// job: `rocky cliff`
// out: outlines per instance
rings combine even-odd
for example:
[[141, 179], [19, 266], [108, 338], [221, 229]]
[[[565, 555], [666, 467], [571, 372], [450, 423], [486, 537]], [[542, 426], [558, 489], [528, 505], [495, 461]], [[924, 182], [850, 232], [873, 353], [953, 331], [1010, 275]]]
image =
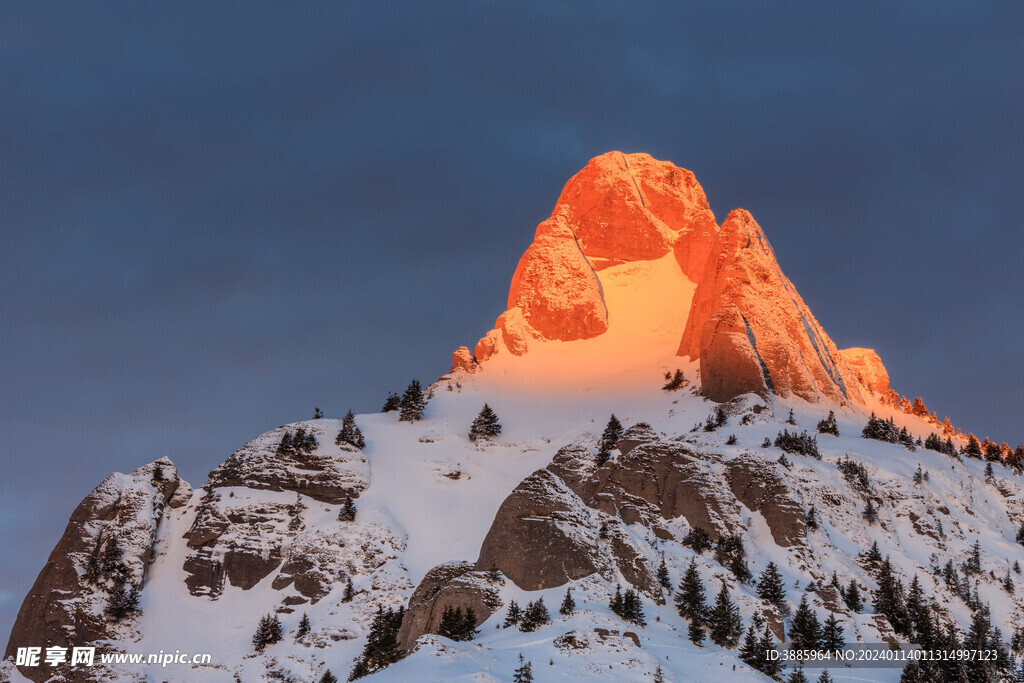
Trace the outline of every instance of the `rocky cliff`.
[[[178, 477], [176, 469], [168, 459], [162, 459], [126, 474], [115, 473], [103, 480], [74, 510], [65, 531], [25, 599], [12, 630], [5, 657], [13, 657], [18, 646], [70, 648], [103, 640], [138, 640], [137, 612], [114, 613], [113, 607], [126, 595], [142, 591], [146, 584], [160, 526], [165, 521], [169, 506], [179, 506], [186, 501], [190, 492], [189, 485]], [[54, 675], [73, 675], [65, 665], [42, 668], [24, 668], [23, 673], [33, 681], [47, 680]], [[103, 680], [113, 672], [108, 668], [97, 668], [87, 680]]]
[[[470, 360], [463, 355], [453, 361], [453, 370], [475, 368], [501, 350], [519, 356], [529, 353], [531, 342], [584, 340], [606, 333], [610, 316], [623, 315], [623, 311], [609, 311], [602, 287], [603, 273], [609, 268], [639, 261], [651, 261], [673, 254], [682, 274], [697, 286], [691, 301], [663, 301], [665, 307], [681, 306], [690, 310], [684, 326], [679, 329], [678, 355], [700, 363], [702, 393], [720, 402], [748, 393], [863, 406], [878, 387], [879, 371], [864, 372], [865, 350], [840, 351], [822, 328], [797, 291], [783, 273], [762, 229], [748, 212], [737, 209], [718, 227], [704, 192], [693, 173], [645, 154], [608, 153], [593, 159], [565, 185], [550, 218], [542, 222], [512, 277], [507, 309], [498, 319], [494, 329], [479, 341]], [[862, 369], [855, 372], [850, 357]], [[881, 365], [875, 354], [872, 363]]]

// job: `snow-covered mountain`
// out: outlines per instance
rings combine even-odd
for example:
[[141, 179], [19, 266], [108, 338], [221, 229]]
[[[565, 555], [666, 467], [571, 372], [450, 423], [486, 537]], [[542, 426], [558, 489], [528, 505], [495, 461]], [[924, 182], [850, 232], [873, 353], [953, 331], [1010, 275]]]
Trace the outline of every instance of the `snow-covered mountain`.
[[[534, 680], [768, 681], [735, 639], [735, 615], [766, 644], [805, 642], [809, 614], [840, 628], [847, 645], [908, 643], [1002, 650], [1024, 641], [1021, 627], [1024, 547], [1024, 450], [977, 441], [892, 390], [882, 361], [869, 349], [837, 349], [783, 273], [760, 227], [746, 211], [734, 210], [719, 227], [693, 174], [644, 154], [609, 153], [596, 158], [571, 179], [515, 271], [506, 311], [475, 347], [456, 350], [451, 371], [419, 395], [413, 386], [388, 411], [340, 419], [319, 418], [272, 429], [237, 450], [194, 491], [166, 458], [106, 479], [79, 506], [20, 610], [0, 672], [0, 681], [318, 681], [364, 673], [378, 681], [511, 681], [528, 661]], [[691, 618], [676, 604], [681, 585], [703, 584], [709, 606], [725, 591], [734, 606]], [[833, 680], [898, 681], [901, 668], [831, 664]], [[997, 680], [994, 665], [923, 667], [931, 680]], [[96, 647], [95, 665], [46, 664], [47, 648]], [[162, 665], [99, 661], [105, 653], [176, 653], [188, 659]], [[513, 603], [524, 608], [543, 599], [550, 623], [506, 625]], [[471, 440], [470, 429], [486, 403], [500, 420], [500, 433]], [[40, 648], [39, 665], [14, 665], [30, 646]], [[784, 596], [765, 576], [777, 567]], [[559, 613], [568, 590], [576, 608]]]

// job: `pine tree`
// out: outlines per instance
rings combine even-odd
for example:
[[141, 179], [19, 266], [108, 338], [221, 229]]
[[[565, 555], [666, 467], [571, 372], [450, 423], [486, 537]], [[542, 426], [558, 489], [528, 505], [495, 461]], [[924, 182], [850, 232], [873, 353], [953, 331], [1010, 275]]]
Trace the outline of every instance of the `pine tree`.
[[614, 414], [612, 414], [601, 437], [599, 444], [599, 453], [608, 453], [615, 448], [617, 443], [622, 436], [624, 430], [622, 424]]
[[469, 431], [469, 439], [475, 443], [481, 439], [489, 439], [501, 434], [502, 427], [497, 416], [486, 402], [480, 412], [474, 420]]
[[970, 554], [964, 565], [964, 571], [968, 574], [976, 574], [981, 572], [981, 550], [980, 543], [977, 539], [973, 546]]
[[336, 445], [340, 445], [347, 444], [359, 449], [365, 448], [365, 440], [355, 421], [355, 415], [350, 409], [343, 419], [342, 427], [336, 438]]
[[699, 646], [702, 644], [706, 636], [703, 623], [697, 620], [690, 620], [688, 627], [688, 639], [693, 643]]
[[912, 641], [920, 645], [930, 647], [932, 643], [932, 623], [931, 614], [923, 588], [917, 575], [915, 574], [907, 591], [904, 603], [908, 620], [910, 635]]
[[829, 674], [827, 669], [824, 669], [818, 678], [816, 683], [833, 683], [833, 679]]
[[732, 601], [727, 588], [724, 583], [710, 612], [708, 622], [712, 642], [721, 647], [731, 648], [736, 646], [742, 634], [742, 622], [739, 609]]
[[290, 432], [286, 431], [278, 445], [277, 453], [283, 455], [290, 455], [295, 452], [293, 447], [292, 436]]
[[745, 636], [739, 650], [739, 656], [742, 661], [757, 670], [761, 670], [761, 666], [765, 657], [758, 647], [758, 633], [753, 622], [748, 628]]
[[1024, 522], [1022, 522], [1017, 531], [1016, 538], [1016, 542], [1021, 545], [1024, 545]]
[[308, 454], [315, 450], [319, 445], [315, 435], [311, 432], [307, 432], [304, 427], [300, 427], [296, 431], [294, 435], [286, 431], [278, 447], [278, 453], [284, 455], [303, 455]]
[[523, 615], [522, 611], [517, 602], [514, 599], [509, 602], [507, 613], [503, 626], [503, 628], [507, 628], [511, 626], [518, 625], [522, 619]]
[[353, 522], [356, 518], [357, 510], [351, 497], [352, 496], [347, 496], [345, 502], [339, 512], [338, 517], [338, 521], [349, 522]]
[[302, 528], [303, 524], [301, 513], [305, 509], [305, 505], [302, 503], [301, 494], [297, 494], [297, 500], [290, 513], [291, 518], [288, 526], [289, 530], [295, 532]]
[[742, 538], [739, 534], [725, 534], [718, 539], [715, 549], [715, 558], [717, 562], [731, 571], [740, 582], [747, 583], [751, 578], [751, 574], [746, 561], [746, 553]]
[[808, 511], [806, 515], [806, 525], [808, 529], [812, 530], [816, 530], [819, 526], [818, 521], [818, 517], [816, 509], [813, 505]]
[[701, 554], [712, 547], [712, 543], [711, 538], [707, 531], [700, 527], [692, 527], [683, 538], [682, 544], [697, 553]]
[[821, 647], [826, 650], [842, 650], [845, 646], [845, 636], [841, 625], [834, 613], [830, 612], [824, 623], [822, 630]]
[[107, 579], [114, 578], [127, 574], [127, 566], [122, 562], [123, 552], [121, 548], [119, 539], [115, 536], [111, 536], [108, 540], [103, 552], [100, 563], [102, 577]]
[[665, 374], [666, 384], [661, 388], [666, 391], [673, 391], [682, 387], [685, 383], [685, 376], [681, 369], [677, 368], [673, 375], [667, 371]]
[[427, 398], [418, 380], [413, 379], [405, 391], [401, 398], [399, 407], [400, 421], [417, 421], [422, 419], [423, 413], [427, 404]]
[[348, 680], [352, 681], [380, 670], [401, 659], [405, 654], [398, 644], [397, 636], [405, 612], [404, 605], [397, 610], [389, 609], [385, 611], [379, 607], [370, 627], [370, 631], [362, 654], [350, 674]]
[[839, 431], [834, 411], [830, 411], [828, 415], [824, 420], [819, 421], [817, 428], [818, 432], [824, 434], [829, 434], [839, 437]]
[[[963, 647], [968, 650], [985, 651], [994, 649], [994, 631], [991, 621], [991, 614], [988, 605], [979, 605], [972, 614], [970, 629], [964, 638]], [[998, 680], [995, 670], [995, 662], [978, 659], [966, 663], [968, 681], [983, 681]]]
[[969, 432], [968, 443], [963, 452], [968, 457], [979, 459], [982, 457], [982, 453], [980, 444], [977, 438], [971, 433]]
[[697, 570], [695, 560], [691, 560], [680, 582], [679, 589], [675, 599], [675, 603], [681, 617], [702, 626], [705, 622], [707, 609], [704, 585]]
[[471, 607], [463, 611], [461, 607], [455, 607], [447, 606], [443, 612], [438, 628], [438, 634], [455, 641], [470, 641], [476, 634], [476, 616]]
[[672, 585], [664, 556], [662, 556], [659, 567], [657, 571], [657, 579], [659, 584], [666, 590], [671, 591], [672, 589]]
[[862, 515], [865, 520], [870, 524], [875, 524], [878, 519], [877, 509], [874, 504], [872, 499], [869, 498]]
[[263, 652], [266, 646], [281, 641], [283, 634], [283, 629], [279, 618], [275, 615], [268, 614], [261, 618], [258, 624], [257, 629], [252, 639], [252, 642], [257, 652]]
[[634, 589], [629, 588], [622, 597], [620, 616], [625, 620], [642, 627], [646, 626], [645, 616], [639, 595]]
[[354, 595], [354, 589], [353, 584], [351, 578], [349, 578], [346, 585], [343, 596], [343, 602], [349, 602], [353, 599]]
[[720, 405], [715, 408], [714, 417], [714, 424], [715, 428], [723, 427], [727, 422], [727, 416], [724, 408]]
[[401, 406], [401, 396], [398, 394], [393, 392], [389, 392], [385, 402], [381, 410], [382, 413], [385, 413], [399, 410]]
[[314, 415], [313, 419], [321, 419], [325, 416], [324, 415], [321, 409], [317, 406], [318, 407], [315, 407]]
[[790, 408], [788, 417], [786, 421], [787, 424], [794, 425], [794, 427], [797, 423], [795, 422], [794, 413], [792, 409], [791, 410]]
[[865, 564], [869, 566], [876, 566], [883, 560], [880, 550], [878, 546], [877, 541], [873, 541], [872, 545], [866, 553], [864, 559]]
[[297, 639], [301, 638], [309, 633], [311, 629], [311, 625], [310, 620], [307, 613], [304, 612], [297, 629], [296, 636]]
[[757, 648], [762, 658], [762, 665], [760, 669], [765, 675], [777, 680], [781, 679], [783, 665], [780, 660], [771, 658], [770, 653], [777, 650], [774, 639], [768, 626], [765, 625], [760, 639]]
[[792, 645], [790, 649], [799, 650], [816, 650], [821, 647], [822, 629], [816, 613], [809, 605], [804, 594], [793, 617], [793, 622], [789, 633]]
[[572, 615], [576, 608], [575, 602], [572, 596], [571, 590], [567, 587], [566, 593], [560, 606], [559, 613], [564, 616]]
[[769, 562], [764, 571], [760, 574], [757, 585], [757, 593], [760, 598], [770, 604], [775, 606], [784, 614], [786, 596], [783, 579], [775, 562]]
[[808, 680], [801, 666], [799, 666], [793, 670], [788, 680], [788, 683], [808, 683]]
[[443, 611], [441, 621], [440, 619], [437, 634], [452, 640], [460, 640], [459, 634], [463, 626], [464, 620], [463, 612], [461, 607], [454, 608], [448, 605]]
[[653, 683], [665, 683], [664, 673], [661, 665], [658, 664], [653, 675]]
[[916, 661], [910, 660], [903, 669], [900, 679], [900, 683], [928, 683], [929, 678], [925, 676], [920, 665]]
[[535, 631], [542, 626], [550, 623], [550, 615], [543, 601], [543, 597], [539, 597], [536, 601], [528, 603], [527, 607], [524, 611], [519, 626], [520, 631], [529, 632]]
[[98, 549], [97, 547], [89, 557], [85, 574], [84, 579], [87, 584], [93, 585], [97, 585], [100, 580], [102, 572]]
[[338, 680], [328, 668], [321, 677], [318, 683], [338, 683]]
[[514, 672], [513, 683], [532, 683], [534, 680], [532, 672], [532, 664], [529, 660], [524, 663], [524, 659], [521, 653], [519, 655], [519, 661], [520, 665]]
[[844, 600], [851, 612], [858, 613], [865, 608], [855, 579], [851, 579], [850, 583], [843, 596]]
[[886, 557], [882, 564], [877, 579], [879, 588], [874, 594], [874, 604], [875, 612], [886, 616], [896, 633], [902, 635], [910, 635], [909, 615], [906, 608], [904, 591], [901, 584], [894, 575], [889, 557]]
[[618, 616], [622, 616], [623, 598], [621, 590], [621, 585], [617, 585], [616, 590], [609, 602], [609, 607], [612, 612]]
[[139, 611], [140, 588], [134, 584], [128, 581], [127, 574], [119, 574], [115, 577], [113, 585], [110, 589], [105, 613], [115, 622], [119, 622], [126, 617]]

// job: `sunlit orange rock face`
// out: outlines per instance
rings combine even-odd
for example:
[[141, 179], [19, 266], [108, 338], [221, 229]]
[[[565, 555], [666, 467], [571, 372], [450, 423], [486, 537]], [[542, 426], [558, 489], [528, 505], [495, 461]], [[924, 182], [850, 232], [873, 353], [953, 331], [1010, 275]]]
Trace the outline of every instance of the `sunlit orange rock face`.
[[[611, 152], [593, 159], [567, 183], [560, 196], [553, 215], [563, 215], [575, 234], [582, 252], [598, 270], [619, 263], [660, 258], [668, 253], [678, 241], [689, 242], [691, 235], [709, 244], [717, 228], [705, 194], [693, 174], [670, 163], [656, 160], [646, 154], [626, 154]], [[689, 277], [694, 262], [706, 258], [707, 252], [699, 248], [695, 250], [696, 258], [690, 258], [690, 249], [682, 248], [687, 265], [683, 268]]]
[[766, 396], [770, 391], [783, 398], [793, 395], [815, 402], [823, 398], [838, 403], [846, 401], [863, 403], [860, 383], [844, 357], [818, 323], [790, 281], [785, 277], [761, 228], [748, 212], [738, 209], [731, 212], [721, 226], [713, 253], [706, 263], [698, 283], [678, 354], [700, 360], [702, 392], [714, 400], [721, 401], [751, 391]]
[[[719, 228], [704, 192], [693, 173], [647, 155], [610, 152], [593, 159], [567, 182], [549, 219], [539, 224], [532, 244], [522, 256], [511, 282], [507, 309], [473, 351], [477, 363], [496, 353], [527, 354], [534, 339], [570, 341], [593, 338], [608, 330], [608, 313], [601, 289], [600, 271], [615, 265], [673, 255], [683, 273], [697, 285], [677, 354], [700, 362], [702, 392], [720, 402], [744, 393], [795, 395], [810, 401], [862, 404], [867, 395], [888, 389], [888, 376], [878, 356], [869, 349], [838, 350], [780, 268], [759, 224], [743, 209], [733, 210]], [[462, 352], [452, 365], [468, 372], [474, 361]]]
[[693, 280], [713, 247], [717, 226], [703, 190], [691, 172], [643, 154], [610, 152], [593, 159], [565, 185], [550, 218], [538, 225], [534, 240], [520, 260], [510, 287], [507, 311], [496, 321], [495, 328], [479, 342], [473, 352], [478, 362], [503, 349], [517, 355], [527, 352], [531, 338], [567, 341], [596, 337], [607, 329], [607, 312], [596, 271], [621, 263], [661, 258], [674, 250], [683, 271]]
[[890, 389], [890, 379], [880, 357], [873, 349], [861, 348], [848, 348], [840, 351], [862, 385], [872, 392], [879, 395], [885, 395]]

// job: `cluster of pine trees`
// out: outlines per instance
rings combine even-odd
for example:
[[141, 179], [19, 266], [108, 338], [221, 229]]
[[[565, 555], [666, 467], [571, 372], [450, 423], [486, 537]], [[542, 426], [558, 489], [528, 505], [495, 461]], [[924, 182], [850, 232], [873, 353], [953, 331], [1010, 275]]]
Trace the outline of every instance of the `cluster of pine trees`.
[[305, 428], [299, 427], [294, 434], [288, 431], [283, 435], [282, 439], [277, 448], [277, 453], [283, 455], [305, 455], [313, 452], [319, 445], [315, 435], [311, 432], [307, 432]]
[[503, 627], [518, 626], [520, 631], [531, 632], [551, 622], [550, 616], [542, 597], [529, 603], [525, 610], [521, 609], [515, 600], [510, 600]]
[[839, 435], [838, 425], [836, 419], [834, 411], [830, 410], [828, 416], [824, 419], [818, 422], [817, 429], [819, 434], [829, 434], [838, 437]]
[[662, 388], [665, 391], [674, 391], [686, 386], [686, 380], [683, 371], [677, 368], [674, 373], [666, 370], [664, 377], [666, 381]]
[[708, 416], [706, 420], [703, 428], [705, 432], [713, 432], [727, 423], [728, 418], [724, 409], [722, 406], [717, 406], [713, 414]]
[[354, 414], [350, 409], [343, 419], [342, 426], [335, 440], [336, 445], [340, 446], [346, 444], [361, 450], [365, 447], [365, 440], [361, 431], [356, 424]]
[[682, 540], [682, 544], [700, 555], [711, 548], [713, 544], [712, 540], [707, 531], [700, 527], [695, 526], [690, 528]]
[[696, 566], [696, 561], [692, 559], [679, 583], [679, 590], [675, 597], [675, 603], [680, 616], [689, 622], [688, 635], [689, 639], [696, 644], [701, 644], [709, 633], [713, 643], [722, 647], [732, 648], [738, 644], [742, 634], [742, 622], [739, 609], [732, 600], [727, 586], [723, 583], [713, 606], [709, 607], [706, 602], [705, 589]]
[[786, 429], [782, 432], [778, 433], [773, 445], [789, 453], [809, 456], [820, 460], [821, 456], [819, 452], [816, 437], [810, 435], [805, 431], [799, 434], [795, 432], [791, 434]]
[[953, 456], [957, 455], [957, 450], [950, 437], [943, 440], [940, 436], [933, 432], [924, 440], [924, 448], [945, 454], [949, 456]]
[[130, 580], [131, 573], [129, 568], [123, 560], [123, 551], [117, 536], [113, 535], [108, 538], [100, 553], [101, 538], [87, 562], [84, 582], [106, 591], [108, 596], [105, 611], [106, 616], [114, 622], [119, 622], [128, 616], [139, 612], [140, 587]]
[[848, 455], [836, 462], [837, 467], [843, 475], [845, 480], [853, 487], [863, 493], [868, 493], [870, 490], [870, 478], [864, 465], [853, 460]]
[[477, 633], [476, 627], [477, 619], [475, 612], [471, 607], [467, 607], [465, 611], [460, 607], [447, 606], [443, 612], [438, 628], [438, 634], [455, 641], [470, 641]]
[[424, 391], [419, 381], [413, 378], [402, 395], [390, 392], [380, 412], [385, 412], [399, 411], [399, 421], [417, 421], [421, 419], [430, 398], [429, 394]]
[[621, 586], [617, 585], [615, 593], [611, 599], [609, 605], [613, 613], [614, 613], [624, 620], [642, 627], [646, 625], [645, 616], [639, 595], [634, 589], [630, 588], [623, 594], [621, 590]]
[[372, 622], [364, 650], [351, 671], [348, 680], [350, 682], [381, 670], [401, 659], [406, 653], [398, 646], [398, 634], [406, 609], [402, 606], [397, 610], [379, 608]]
[[747, 631], [739, 650], [740, 660], [773, 679], [780, 679], [783, 667], [779, 660], [770, 658], [769, 653], [777, 649], [774, 639], [768, 626], [759, 615], [755, 615]]
[[866, 425], [862, 431], [862, 437], [875, 440], [902, 445], [912, 451], [916, 451], [916, 442], [906, 427], [897, 428], [892, 418], [887, 419], [879, 418], [872, 412]]
[[715, 544], [714, 553], [715, 560], [724, 567], [730, 570], [740, 582], [747, 583], [753, 577], [747, 564], [746, 552], [742, 538], [739, 534], [722, 534]]
[[270, 645], [281, 641], [283, 634], [282, 624], [276, 614], [272, 615], [269, 614], [262, 617], [259, 622], [255, 633], [252, 639], [252, 644], [257, 652], [263, 652], [267, 645]]
[[523, 655], [520, 652], [519, 657], [519, 662], [520, 666], [514, 671], [513, 679], [513, 683], [533, 683], [534, 679], [532, 671], [532, 663], [529, 661], [524, 661]]
[[[962, 636], [953, 622], [940, 620], [933, 604], [928, 598], [918, 576], [914, 576], [909, 587], [905, 587], [896, 574], [889, 557], [882, 558], [876, 542], [862, 557], [862, 565], [874, 572], [878, 587], [873, 594], [874, 611], [885, 616], [897, 634], [925, 649], [947, 650], [972, 649], [995, 651], [997, 655], [994, 659], [969, 661], [921, 661], [908, 664], [901, 680], [910, 683], [918, 681], [940, 682], [1004, 680], [1013, 673], [1014, 664], [999, 629], [992, 624], [988, 606], [982, 603], [967, 577], [981, 574], [981, 547], [976, 541], [959, 571], [951, 561], [936, 571], [954, 594], [961, 598], [972, 611], [972, 624], [967, 634]], [[855, 584], [851, 583], [844, 596], [851, 609], [861, 608]], [[1024, 632], [1019, 646], [1024, 650]]]
[[700, 554], [714, 547], [714, 559], [724, 567], [730, 570], [739, 581], [746, 583], [751, 579], [752, 575], [747, 565], [746, 552], [742, 537], [738, 534], [722, 534], [717, 541], [713, 542], [707, 531], [700, 527], [692, 527], [682, 539], [682, 544]]

